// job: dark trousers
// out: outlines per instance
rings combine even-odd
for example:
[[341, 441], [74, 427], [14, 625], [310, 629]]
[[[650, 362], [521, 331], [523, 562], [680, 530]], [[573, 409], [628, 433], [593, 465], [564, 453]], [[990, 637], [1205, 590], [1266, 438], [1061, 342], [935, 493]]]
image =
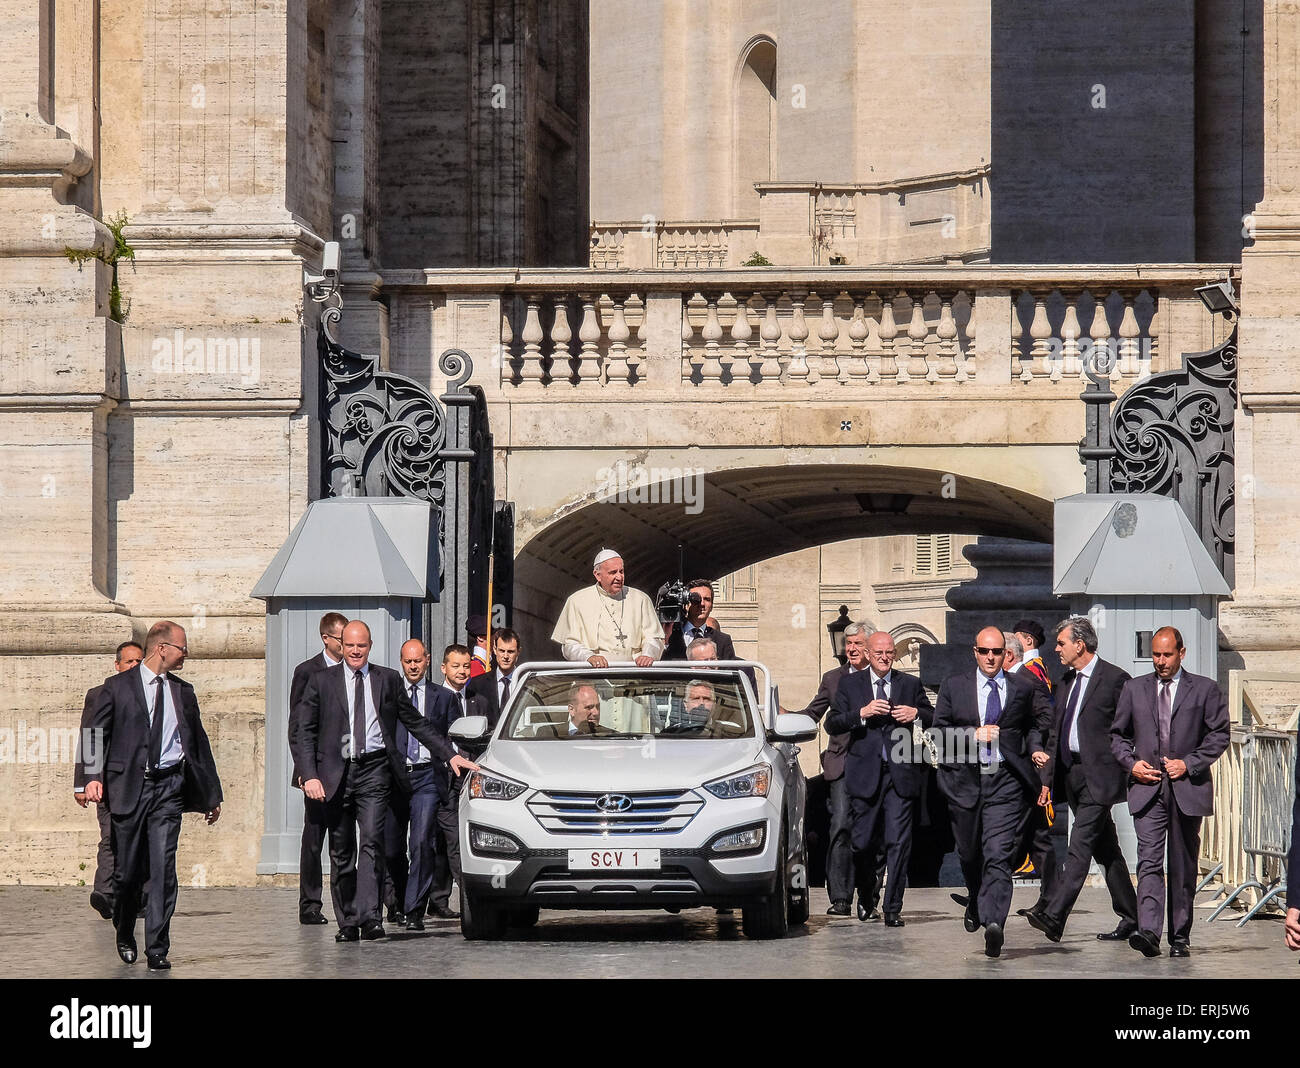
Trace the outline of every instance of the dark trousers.
[[300, 918], [320, 914], [322, 910], [323, 893], [322, 852], [327, 829], [327, 810], [325, 802], [320, 802], [304, 797], [304, 823], [300, 851], [300, 889], [299, 908]]
[[826, 859], [826, 879], [829, 898], [833, 902], [852, 902], [854, 886], [854, 864], [851, 836], [853, 821], [850, 799], [845, 779], [842, 774], [838, 779], [828, 782], [829, 840]]
[[145, 914], [146, 955], [165, 956], [170, 949], [170, 924], [177, 900], [178, 887], [175, 860], [181, 824], [184, 774], [178, 764], [176, 771], [161, 777], [144, 781], [139, 801], [131, 813], [112, 815], [113, 842], [116, 852], [114, 922], [118, 939], [134, 943], [134, 931], [146, 877], [151, 883]]
[[875, 798], [851, 797], [853, 820], [851, 839], [860, 898], [864, 889], [874, 886], [877, 857], [883, 843], [888, 874], [882, 907], [887, 914], [901, 912], [910, 859], [913, 818], [916, 800], [900, 796], [895, 789], [891, 776], [885, 772]]
[[431, 900], [433, 905], [449, 909], [452, 880], [463, 885], [459, 847], [458, 806], [458, 796], [453, 785], [449, 797], [437, 806], [436, 818], [438, 846], [435, 857]]
[[1028, 855], [1040, 881], [1039, 902], [1045, 906], [1050, 901], [1058, 880], [1059, 870], [1050, 827], [1048, 823], [1045, 808], [1033, 803], [1036, 799], [1032, 799], [1016, 852], [1017, 859]]
[[93, 883], [93, 891], [112, 901], [115, 895], [114, 884], [114, 874], [115, 866], [112, 833], [112, 820], [106, 803], [102, 802], [95, 805], [96, 813], [100, 830], [100, 837], [97, 850], [95, 873]]
[[968, 893], [982, 924], [1004, 924], [1010, 908], [1013, 886], [1012, 873], [1018, 862], [1016, 854], [1028, 799], [1024, 785], [1005, 765], [992, 773], [979, 775], [980, 799], [975, 807], [967, 809], [951, 805], [954, 835]]
[[326, 803], [331, 865], [331, 895], [335, 916], [340, 928], [361, 926], [381, 922], [379, 887], [385, 815], [390, 787], [390, 774], [386, 754], [382, 750], [374, 756], [367, 755], [361, 762], [346, 762], [342, 783]]
[[1137, 898], [1119, 842], [1109, 805], [1096, 803], [1090, 793], [1082, 765], [1076, 762], [1066, 773], [1066, 790], [1073, 821], [1070, 832], [1068, 852], [1047, 911], [1049, 917], [1063, 927], [1087, 878], [1093, 858], [1102, 867], [1114, 910], [1124, 926], [1137, 927]]
[[392, 789], [390, 793], [385, 820], [383, 858], [381, 877], [381, 899], [383, 905], [390, 915], [403, 912], [408, 882], [409, 867], [407, 839], [410, 821], [410, 808], [409, 799], [400, 789]]
[[[404, 910], [408, 915], [423, 916], [435, 884], [435, 871], [439, 849], [440, 826], [438, 819], [442, 798], [439, 772], [431, 766], [411, 772], [412, 795], [409, 800], [409, 877], [405, 882]], [[459, 857], [457, 852], [457, 869], [459, 869]]]
[[1197, 878], [1201, 817], [1184, 815], [1178, 808], [1169, 779], [1163, 778], [1160, 790], [1141, 813], [1133, 814], [1138, 843], [1138, 913], [1140, 928], [1153, 932], [1158, 940], [1162, 933], [1166, 902], [1165, 859], [1168, 854], [1168, 912], [1170, 944], [1189, 942], [1193, 916], [1194, 891]]

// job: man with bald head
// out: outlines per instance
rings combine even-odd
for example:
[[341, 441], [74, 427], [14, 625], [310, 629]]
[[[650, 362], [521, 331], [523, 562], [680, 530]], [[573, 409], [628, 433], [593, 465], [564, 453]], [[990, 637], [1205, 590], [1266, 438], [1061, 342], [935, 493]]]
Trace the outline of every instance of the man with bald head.
[[433, 763], [456, 776], [477, 766], [455, 752], [451, 745], [413, 705], [399, 672], [370, 663], [371, 635], [366, 623], [352, 620], [342, 631], [343, 662], [312, 675], [297, 713], [299, 724], [294, 755], [308, 799], [325, 802], [330, 835], [331, 895], [339, 930], [335, 938], [339, 943], [384, 938], [380, 902], [380, 873], [386, 805], [391, 788], [408, 789], [407, 753], [400, 750], [397, 735], [398, 721], [429, 752]]
[[859, 891], [858, 917], [864, 921], [870, 918], [871, 908], [862, 899], [862, 889], [874, 885], [875, 862], [882, 843], [886, 854], [887, 879], [883, 903], [886, 927], [902, 927], [901, 909], [912, 845], [912, 826], [917, 799], [922, 795], [923, 769], [912, 741], [915, 721], [928, 728], [934, 711], [919, 680], [892, 667], [897, 652], [890, 634], [878, 630], [867, 637], [867, 670], [851, 672], [840, 679], [826, 726], [829, 732], [848, 735], [844, 776], [850, 800], [852, 823], [850, 836]]
[[552, 634], [552, 640], [559, 644], [565, 660], [588, 663], [597, 668], [607, 667], [611, 662], [634, 662], [643, 668], [653, 663], [664, 650], [663, 629], [648, 594], [625, 585], [624, 561], [613, 549], [603, 549], [596, 555], [593, 565], [593, 585], [572, 594], [567, 600]]
[[969, 933], [985, 927], [985, 954], [993, 959], [1000, 956], [1013, 887], [1012, 872], [1019, 860], [1016, 855], [1021, 829], [1041, 784], [1030, 756], [1029, 734], [1035, 729], [1035, 686], [1023, 673], [1007, 674], [1004, 669], [1005, 650], [1003, 632], [998, 627], [986, 627], [977, 634], [974, 648], [975, 668], [948, 678], [940, 689], [933, 724], [942, 741], [937, 781], [948, 802], [968, 896], [964, 924]]
[[570, 688], [568, 700], [568, 716], [567, 723], [558, 729], [563, 736], [597, 735], [613, 733], [610, 728], [604, 726], [600, 723], [601, 703], [597, 690], [591, 684], [579, 683]]
[[188, 653], [186, 633], [176, 622], [155, 622], [146, 635], [143, 660], [133, 668], [106, 679], [96, 699], [90, 728], [100, 742], [103, 759], [95, 771], [87, 770], [85, 794], [88, 802], [108, 801], [116, 854], [114, 918], [118, 954], [127, 965], [138, 959], [134, 932], [142, 887], [148, 872], [151, 886], [145, 913], [146, 954], [149, 970], [169, 970], [170, 925], [178, 894], [175, 858], [183, 811], [203, 811], [210, 826], [219, 819], [222, 794], [209, 740], [203, 727], [193, 687], [178, 676]]

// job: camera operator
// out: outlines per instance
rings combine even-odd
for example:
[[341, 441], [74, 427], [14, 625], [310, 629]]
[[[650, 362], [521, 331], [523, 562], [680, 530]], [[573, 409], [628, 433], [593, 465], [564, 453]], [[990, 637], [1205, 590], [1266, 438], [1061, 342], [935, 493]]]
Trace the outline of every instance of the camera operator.
[[[709, 621], [714, 599], [714, 587], [708, 579], [696, 579], [686, 583], [671, 583], [662, 588], [656, 600], [656, 607], [668, 628], [667, 640], [663, 660], [688, 660], [687, 650], [695, 641], [706, 640], [712, 642], [717, 652], [707, 659], [730, 660], [737, 659], [733, 639]], [[678, 602], [684, 592], [679, 621], [671, 622], [666, 618], [665, 606], [668, 601]], [[752, 684], [757, 686], [753, 669], [744, 669]]]

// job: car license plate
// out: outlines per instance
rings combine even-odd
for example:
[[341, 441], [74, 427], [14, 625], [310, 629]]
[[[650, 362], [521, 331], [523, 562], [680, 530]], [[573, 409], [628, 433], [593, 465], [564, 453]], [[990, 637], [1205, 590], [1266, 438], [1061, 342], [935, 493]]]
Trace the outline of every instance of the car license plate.
[[571, 871], [584, 870], [660, 869], [660, 849], [635, 849], [615, 848], [594, 850], [582, 849], [569, 849], [568, 854], [568, 866]]

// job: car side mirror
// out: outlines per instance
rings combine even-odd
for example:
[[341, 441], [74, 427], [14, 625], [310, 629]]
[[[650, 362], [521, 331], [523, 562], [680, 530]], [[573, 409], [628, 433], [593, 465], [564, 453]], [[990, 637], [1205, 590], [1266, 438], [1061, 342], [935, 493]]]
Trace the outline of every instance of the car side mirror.
[[818, 724], [810, 717], [801, 713], [785, 713], [776, 715], [775, 727], [767, 732], [770, 741], [790, 742], [795, 743], [814, 740], [818, 734]]
[[448, 730], [448, 737], [456, 741], [471, 743], [483, 740], [490, 732], [489, 722], [486, 716], [476, 715], [459, 718], [455, 721]]

